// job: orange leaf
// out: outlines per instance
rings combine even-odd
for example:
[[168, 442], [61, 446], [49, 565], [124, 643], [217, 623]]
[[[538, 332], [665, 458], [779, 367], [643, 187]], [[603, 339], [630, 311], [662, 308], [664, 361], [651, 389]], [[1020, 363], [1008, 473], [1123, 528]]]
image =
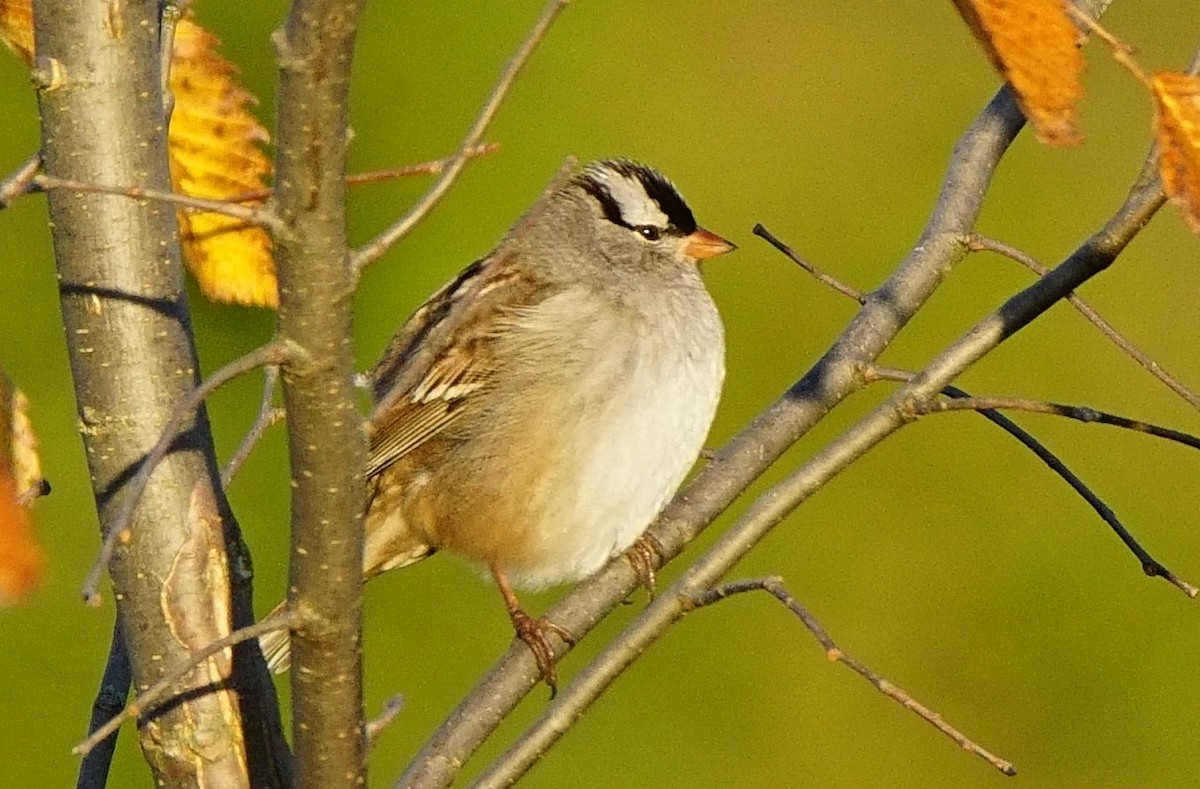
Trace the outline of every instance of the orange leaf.
[[12, 605], [27, 596], [36, 586], [41, 574], [42, 562], [41, 552], [34, 540], [28, 510], [19, 503], [16, 485], [6, 469], [0, 469], [0, 606]]
[[0, 606], [10, 605], [21, 600], [35, 587], [40, 575], [42, 563], [40, 551], [33, 537], [28, 508], [43, 486], [36, 448], [37, 442], [27, 415], [27, 399], [0, 370]]
[[[223, 200], [262, 190], [272, 165], [259, 147], [269, 138], [267, 132], [247, 110], [255, 98], [235, 83], [236, 69], [214, 51], [218, 43], [214, 35], [184, 18], [176, 29], [170, 87], [176, 100], [168, 137], [173, 181], [177, 190], [190, 196]], [[270, 238], [262, 228], [246, 225], [243, 221], [215, 213], [181, 213], [180, 222], [186, 258], [204, 293], [215, 300], [270, 307], [277, 306], [277, 286]]]
[[1163, 72], [1152, 75], [1151, 86], [1156, 104], [1155, 128], [1157, 141], [1160, 147], [1160, 170], [1164, 191], [1181, 209], [1188, 224], [1193, 231], [1200, 233], [1200, 78], [1182, 73]]
[[34, 45], [31, 0], [0, 0], [0, 39], [10, 48], [23, 59], [27, 66], [32, 65]]
[[1082, 55], [1077, 45], [1079, 33], [1067, 14], [1066, 0], [954, 0], [956, 7], [996, 67], [1016, 92], [1022, 110], [1033, 126], [1040, 141], [1052, 145], [1065, 146], [1081, 142], [1075, 105], [1082, 94], [1080, 79], [1083, 67]]

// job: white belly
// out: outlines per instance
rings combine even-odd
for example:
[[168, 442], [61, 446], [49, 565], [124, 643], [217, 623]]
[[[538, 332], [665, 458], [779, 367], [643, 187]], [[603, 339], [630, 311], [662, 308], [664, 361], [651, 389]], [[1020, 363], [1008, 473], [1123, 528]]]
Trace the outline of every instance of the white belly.
[[548, 500], [535, 507], [537, 523], [529, 523], [523, 560], [502, 568], [521, 586], [535, 588], [579, 580], [592, 574], [635, 541], [675, 492], [700, 453], [715, 413], [724, 373], [723, 332], [714, 307], [705, 292], [680, 294], [677, 303], [668, 298], [658, 305], [666, 319], [674, 311], [686, 312], [686, 320], [629, 320], [628, 316], [579, 326], [581, 351], [558, 383], [556, 400], [570, 404], [572, 417], [548, 428], [559, 430], [561, 456], [556, 461], [565, 474], [550, 474], [562, 483], [547, 488]]

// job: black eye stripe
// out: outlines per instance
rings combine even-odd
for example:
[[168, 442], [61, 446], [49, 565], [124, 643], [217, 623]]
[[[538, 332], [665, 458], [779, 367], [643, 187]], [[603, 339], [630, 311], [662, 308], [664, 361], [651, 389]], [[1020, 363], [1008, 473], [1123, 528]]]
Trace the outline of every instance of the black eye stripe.
[[631, 225], [624, 220], [619, 206], [606, 186], [590, 178], [585, 177], [579, 180], [581, 187], [599, 203], [606, 218], [611, 222], [622, 227], [633, 229]]
[[606, 218], [615, 224], [631, 229], [636, 229], [622, 216], [621, 207], [613, 197], [609, 189], [594, 173], [598, 169], [607, 169], [623, 177], [637, 182], [647, 196], [668, 219], [668, 226], [665, 231], [673, 234], [688, 235], [697, 230], [697, 224], [689, 207], [669, 180], [653, 169], [625, 159], [618, 159], [599, 162], [590, 166], [576, 179], [584, 190], [598, 201]]
[[656, 170], [626, 159], [605, 161], [601, 164], [624, 176], [638, 181], [645, 192], [667, 217], [670, 224], [673, 228], [686, 235], [695, 231], [698, 226], [690, 209], [671, 182]]

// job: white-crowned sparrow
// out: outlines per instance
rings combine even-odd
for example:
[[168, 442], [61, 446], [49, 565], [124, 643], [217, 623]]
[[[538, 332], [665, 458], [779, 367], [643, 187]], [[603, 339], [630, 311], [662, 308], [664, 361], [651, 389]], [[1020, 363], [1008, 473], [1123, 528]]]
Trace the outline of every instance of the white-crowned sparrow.
[[[434, 295], [407, 321], [370, 374], [376, 403], [368, 423], [370, 442], [364, 569], [366, 577], [410, 564], [444, 548], [488, 568], [500, 587], [519, 636], [530, 645], [547, 680], [553, 684], [553, 664], [544, 631], [561, 629], [523, 613], [509, 584], [534, 589], [586, 578], [633, 544], [676, 490], [698, 456], [717, 407], [724, 371], [723, 329], [717, 311], [700, 278], [698, 262], [735, 249], [733, 244], [700, 227], [671, 182], [652, 168], [622, 159], [595, 163], [551, 186], [490, 254], [473, 264]], [[276, 671], [287, 667], [287, 633], [264, 636], [263, 648]]]

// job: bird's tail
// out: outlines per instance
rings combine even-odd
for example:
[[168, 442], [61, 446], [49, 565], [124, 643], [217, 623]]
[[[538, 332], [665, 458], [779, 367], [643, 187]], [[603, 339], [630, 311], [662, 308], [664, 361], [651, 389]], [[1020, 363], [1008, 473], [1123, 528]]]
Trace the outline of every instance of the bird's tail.
[[[259, 645], [270, 671], [277, 674], [286, 672], [290, 667], [290, 630], [285, 628], [267, 633], [259, 637]], [[274, 616], [282, 612], [286, 605], [286, 601], [275, 606], [268, 615], [268, 617]]]
[[[272, 673], [279, 674], [288, 671], [291, 665], [290, 644], [290, 629], [281, 629], [269, 632], [259, 637], [259, 646]], [[366, 568], [366, 577], [370, 578], [384, 570], [406, 566], [414, 563], [432, 554], [435, 550], [423, 543], [418, 543], [414, 540], [412, 545], [390, 557], [389, 561]], [[286, 607], [286, 601], [275, 606], [267, 616], [273, 616], [281, 612]]]

